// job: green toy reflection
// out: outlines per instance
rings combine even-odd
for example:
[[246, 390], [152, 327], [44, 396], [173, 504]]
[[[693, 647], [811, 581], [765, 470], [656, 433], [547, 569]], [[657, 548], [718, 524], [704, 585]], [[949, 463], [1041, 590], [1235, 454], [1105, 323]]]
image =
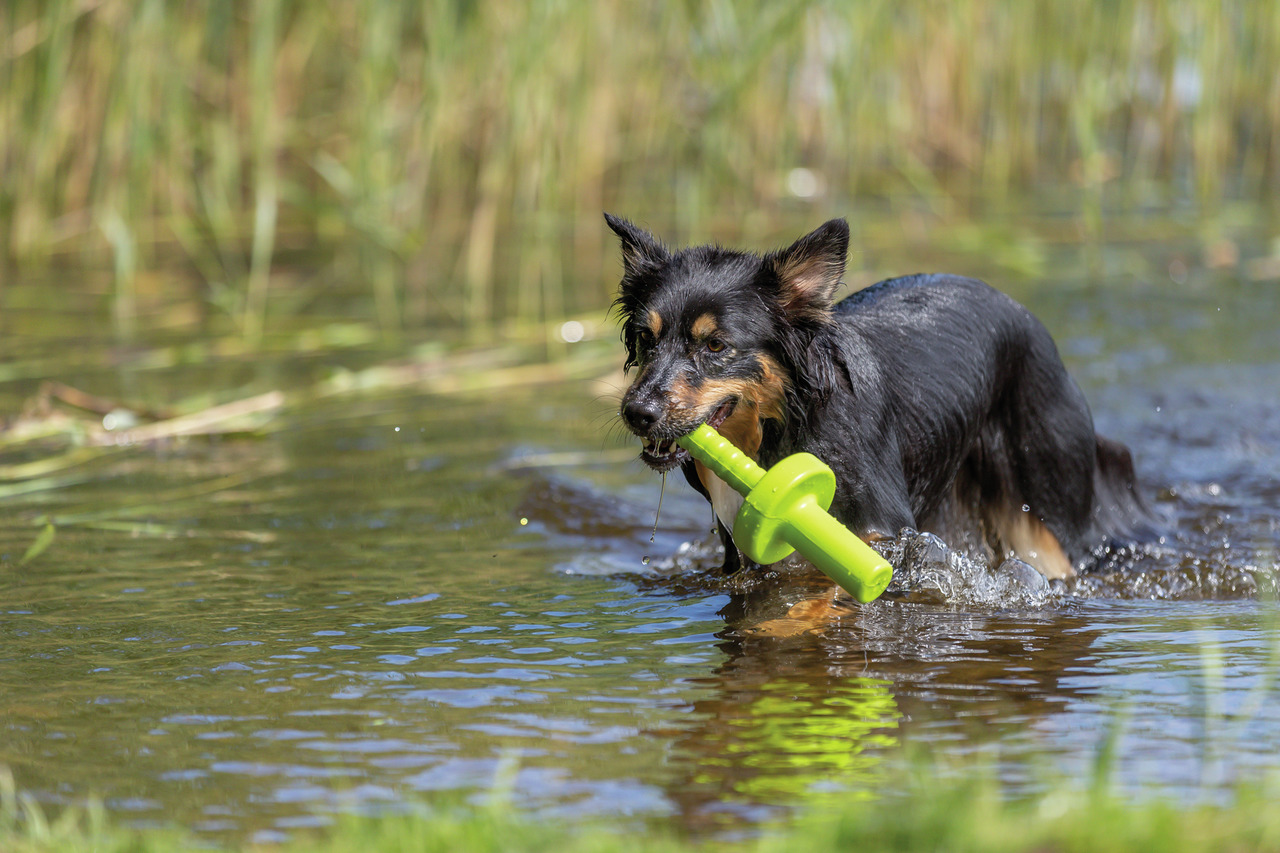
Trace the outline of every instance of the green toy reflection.
[[675, 794], [687, 812], [703, 812], [710, 803], [720, 804], [714, 811], [726, 816], [741, 808], [788, 806], [803, 800], [806, 807], [821, 807], [829, 797], [832, 805], [873, 797], [880, 788], [884, 757], [899, 744], [896, 730], [902, 715], [891, 690], [891, 681], [867, 677], [849, 677], [813, 683], [787, 677], [739, 691], [731, 684], [713, 700], [696, 703], [694, 711], [701, 721], [676, 743], [693, 767], [681, 791]]

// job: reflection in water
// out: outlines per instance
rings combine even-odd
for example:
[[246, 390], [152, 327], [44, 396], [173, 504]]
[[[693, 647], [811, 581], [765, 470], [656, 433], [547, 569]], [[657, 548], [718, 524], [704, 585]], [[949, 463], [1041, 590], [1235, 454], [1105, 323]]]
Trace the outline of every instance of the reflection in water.
[[[711, 676], [695, 682], [711, 694], [692, 703], [688, 723], [650, 734], [662, 738], [674, 736], [679, 766], [689, 765], [667, 792], [690, 826], [705, 828], [767, 818], [786, 805], [837, 805], [853, 797], [872, 796], [881, 788], [885, 761], [906, 741], [928, 753], [950, 742], [963, 741], [966, 751], [996, 742], [1011, 754], [1010, 773], [1031, 753], [1042, 754], [1046, 745], [1032, 741], [1035, 731], [1076, 702], [1090, 699], [1076, 688], [1069, 674], [1100, 667], [1095, 647], [1103, 632], [1083, 617], [1069, 613], [964, 611], [896, 597], [863, 606], [835, 598], [816, 574], [794, 566], [786, 584], [769, 584], [749, 593], [734, 593], [719, 612], [726, 624], [719, 647], [728, 657]], [[794, 602], [798, 589], [824, 596]]]
[[836, 671], [810, 671], [796, 646], [813, 644], [815, 636], [780, 640], [748, 636], [728, 639], [719, 646], [729, 657], [710, 677], [695, 682], [710, 694], [692, 703], [689, 723], [659, 736], [673, 736], [674, 761], [681, 771], [667, 790], [690, 827], [725, 825], [768, 818], [781, 806], [803, 803], [811, 807], [829, 799], [835, 802], [872, 795], [878, 789], [886, 751], [898, 743], [895, 731], [901, 719], [889, 680]]
[[899, 716], [888, 680], [854, 677], [833, 684], [819, 685], [797, 680], [772, 680], [758, 684], [745, 682], [729, 690], [744, 692], [741, 701], [718, 700], [695, 703], [691, 712], [701, 720], [696, 730], [682, 732], [674, 741], [679, 763], [689, 762], [689, 776], [679, 778], [668, 794], [695, 827], [710, 815], [718, 821], [765, 817], [768, 809], [784, 804], [818, 805], [825, 796], [839, 801], [872, 796], [877, 789], [886, 749], [898, 743], [892, 733]]

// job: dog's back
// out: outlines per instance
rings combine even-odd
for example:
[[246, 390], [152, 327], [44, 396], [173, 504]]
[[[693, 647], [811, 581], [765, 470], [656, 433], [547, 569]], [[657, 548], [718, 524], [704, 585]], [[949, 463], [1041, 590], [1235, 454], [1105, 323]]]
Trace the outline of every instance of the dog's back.
[[858, 292], [834, 306], [831, 329], [814, 340], [833, 374], [825, 378], [829, 396], [815, 395], [803, 427], [777, 448], [778, 457], [802, 447], [833, 464], [841, 483], [834, 510], [853, 528], [889, 537], [906, 525], [937, 532], [953, 541], [984, 545], [996, 557], [1013, 550], [1050, 577], [1066, 576], [1105, 540], [1121, 537], [1144, 522], [1147, 514], [1134, 487], [1132, 461], [1126, 448], [1095, 435], [1088, 404], [1064, 367], [1048, 331], [1024, 306], [978, 280], [944, 275], [897, 278]]

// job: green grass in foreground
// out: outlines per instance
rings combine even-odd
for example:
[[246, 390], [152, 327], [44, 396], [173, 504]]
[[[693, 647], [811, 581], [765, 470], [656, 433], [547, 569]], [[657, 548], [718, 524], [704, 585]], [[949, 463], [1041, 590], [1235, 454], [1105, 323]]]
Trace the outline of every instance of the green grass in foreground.
[[[907, 797], [876, 802], [853, 801], [839, 814], [813, 813], [748, 842], [692, 841], [662, 829], [616, 832], [597, 824], [538, 823], [514, 817], [509, 810], [472, 809], [443, 811], [430, 816], [344, 819], [324, 834], [302, 836], [283, 849], [317, 851], [490, 851], [508, 853], [523, 851], [627, 851], [746, 850], [770, 853], [794, 850], [915, 851], [937, 850], [1000, 853], [1019, 851], [1142, 851], [1280, 851], [1280, 809], [1275, 808], [1275, 797], [1260, 789], [1240, 790], [1228, 805], [1184, 807], [1159, 799], [1136, 805], [1109, 792], [1077, 792], [1062, 785], [1037, 798], [1008, 800], [988, 774], [952, 785], [930, 780], [913, 782]], [[144, 853], [195, 848], [195, 840], [170, 832], [139, 832], [112, 825], [100, 807], [68, 812], [50, 823], [37, 809], [20, 803], [9, 790], [0, 811], [0, 849], [17, 853], [94, 851]]]

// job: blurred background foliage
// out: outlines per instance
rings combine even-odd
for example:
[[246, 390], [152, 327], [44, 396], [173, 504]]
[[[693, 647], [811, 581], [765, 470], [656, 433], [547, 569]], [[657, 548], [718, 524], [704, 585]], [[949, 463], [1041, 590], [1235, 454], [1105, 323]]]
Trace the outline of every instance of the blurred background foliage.
[[614, 246], [599, 214], [606, 208], [652, 226], [673, 242], [710, 238], [771, 246], [832, 216], [919, 208], [924, 216], [960, 223], [1029, 193], [1061, 207], [1085, 237], [1103, 228], [1103, 211], [1190, 206], [1201, 212], [1238, 196], [1269, 206], [1280, 182], [1280, 4], [1197, 0], [1084, 0], [1080, 2], [733, 0], [647, 4], [612, 0], [467, 0], [308, 2], [297, 0], [8, 0], [0, 13], [0, 259], [5, 277], [41, 275], [70, 287], [76, 272], [100, 271], [119, 327], [127, 330], [147, 297], [188, 300], [255, 343], [274, 316], [344, 283], [364, 293], [369, 318], [390, 334], [462, 326], [482, 332], [507, 319], [552, 320], [606, 305], [617, 274]]

